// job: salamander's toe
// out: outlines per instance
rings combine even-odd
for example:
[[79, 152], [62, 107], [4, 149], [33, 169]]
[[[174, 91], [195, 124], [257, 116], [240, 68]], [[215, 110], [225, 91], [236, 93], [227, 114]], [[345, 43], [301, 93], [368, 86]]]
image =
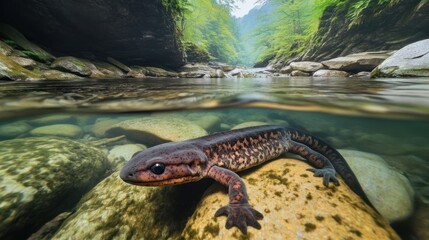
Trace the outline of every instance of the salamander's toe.
[[250, 226], [260, 230], [261, 226], [257, 220], [263, 219], [263, 215], [261, 213], [254, 209], [248, 204], [236, 204], [232, 206], [228, 205], [223, 207], [218, 210], [215, 214], [215, 216], [227, 215], [227, 220], [225, 226], [228, 229], [234, 226], [240, 229], [243, 234], [247, 234], [247, 227]]
[[314, 173], [313, 176], [318, 177], [323, 177], [323, 186], [324, 184], [327, 188], [329, 186], [329, 182], [333, 181], [334, 185], [339, 186], [339, 182], [335, 175], [335, 170], [333, 169], [328, 168], [318, 169], [314, 168], [310, 168], [306, 170]]

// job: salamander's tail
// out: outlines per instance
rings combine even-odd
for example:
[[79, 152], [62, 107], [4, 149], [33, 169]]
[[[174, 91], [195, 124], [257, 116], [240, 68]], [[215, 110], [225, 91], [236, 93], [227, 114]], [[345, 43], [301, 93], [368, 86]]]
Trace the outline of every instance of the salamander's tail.
[[286, 133], [290, 136], [292, 145], [290, 151], [294, 153], [304, 157], [314, 166], [320, 168], [324, 168], [326, 164], [320, 161], [320, 157], [311, 155], [317, 155], [321, 154], [332, 164], [338, 174], [342, 177], [346, 184], [368, 204], [375, 209], [369, 200], [362, 188], [358, 180], [342, 155], [338, 151], [322, 140], [303, 131], [295, 129], [286, 128]]

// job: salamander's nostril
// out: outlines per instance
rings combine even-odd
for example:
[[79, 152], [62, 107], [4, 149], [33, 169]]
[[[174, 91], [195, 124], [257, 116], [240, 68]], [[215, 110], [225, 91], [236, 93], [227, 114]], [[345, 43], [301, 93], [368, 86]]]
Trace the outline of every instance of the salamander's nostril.
[[133, 173], [129, 173], [128, 176], [129, 177], [133, 177], [135, 175]]

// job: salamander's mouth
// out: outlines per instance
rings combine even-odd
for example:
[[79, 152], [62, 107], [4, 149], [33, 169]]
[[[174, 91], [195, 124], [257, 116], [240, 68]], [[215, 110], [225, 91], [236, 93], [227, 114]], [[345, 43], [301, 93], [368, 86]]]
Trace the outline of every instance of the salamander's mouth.
[[201, 177], [197, 176], [185, 176], [162, 179], [158, 180], [151, 178], [146, 179], [139, 174], [139, 172], [128, 171], [124, 168], [120, 172], [119, 176], [124, 182], [135, 185], [144, 186], [155, 186], [174, 185], [181, 184], [189, 182], [197, 181], [201, 179]]

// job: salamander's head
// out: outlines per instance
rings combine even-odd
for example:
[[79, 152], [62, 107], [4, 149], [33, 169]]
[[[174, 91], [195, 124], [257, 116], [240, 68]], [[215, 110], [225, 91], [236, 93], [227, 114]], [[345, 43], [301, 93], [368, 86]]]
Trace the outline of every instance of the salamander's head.
[[126, 182], [131, 184], [149, 186], [157, 186], [178, 184], [197, 181], [203, 178], [203, 171], [205, 168], [207, 161], [206, 155], [198, 148], [190, 144], [185, 144], [180, 142], [178, 143], [168, 143], [159, 145], [137, 153], [130, 160], [123, 168], [120, 173], [120, 178]]

